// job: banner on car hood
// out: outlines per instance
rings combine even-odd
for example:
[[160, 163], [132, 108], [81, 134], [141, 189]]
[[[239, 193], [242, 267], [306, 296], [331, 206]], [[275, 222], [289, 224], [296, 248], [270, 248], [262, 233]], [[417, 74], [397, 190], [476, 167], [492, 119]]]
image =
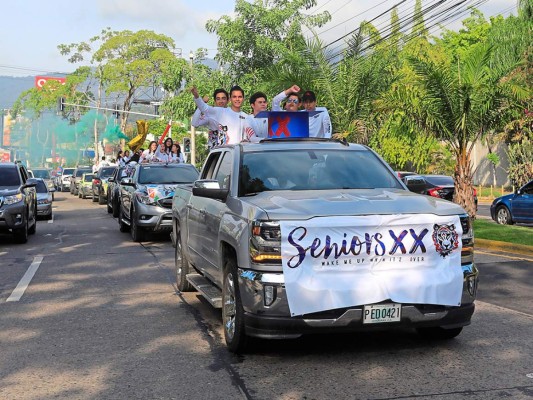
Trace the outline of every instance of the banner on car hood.
[[462, 228], [458, 216], [440, 216], [425, 214], [389, 215], [320, 217], [304, 221], [280, 221], [282, 239], [281, 248], [285, 286], [291, 315], [300, 315], [327, 310], [381, 302], [389, 299], [393, 302], [460, 306], [463, 281], [461, 262], [461, 242]]
[[146, 188], [148, 195], [148, 197], [154, 201], [157, 201], [164, 198], [173, 197], [177, 185], [147, 185]]

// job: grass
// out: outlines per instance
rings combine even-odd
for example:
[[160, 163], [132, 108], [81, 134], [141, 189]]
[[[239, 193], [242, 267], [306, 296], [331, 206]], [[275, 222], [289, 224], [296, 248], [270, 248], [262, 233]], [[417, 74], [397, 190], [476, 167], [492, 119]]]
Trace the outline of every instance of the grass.
[[500, 225], [492, 221], [480, 219], [476, 219], [474, 222], [474, 233], [476, 238], [498, 241], [524, 245], [533, 246], [533, 228], [520, 226], [508, 225]]

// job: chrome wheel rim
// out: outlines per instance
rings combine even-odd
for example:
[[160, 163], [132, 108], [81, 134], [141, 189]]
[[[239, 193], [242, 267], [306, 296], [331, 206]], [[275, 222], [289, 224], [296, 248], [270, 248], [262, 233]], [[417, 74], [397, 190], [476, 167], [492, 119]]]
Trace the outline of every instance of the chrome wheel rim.
[[503, 208], [498, 211], [498, 217], [497, 219], [499, 224], [505, 224], [507, 220], [507, 211]]
[[226, 277], [226, 282], [224, 296], [223, 312], [224, 326], [225, 331], [227, 337], [229, 341], [233, 340], [235, 332], [235, 317], [236, 313], [235, 298], [235, 286], [234, 288], [232, 273], [228, 273]]

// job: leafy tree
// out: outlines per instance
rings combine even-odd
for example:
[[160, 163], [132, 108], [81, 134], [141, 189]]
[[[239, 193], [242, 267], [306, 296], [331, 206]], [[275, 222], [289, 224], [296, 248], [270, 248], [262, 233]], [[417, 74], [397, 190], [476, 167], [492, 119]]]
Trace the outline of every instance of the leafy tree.
[[463, 206], [470, 215], [475, 215], [475, 207], [472, 194], [472, 168], [470, 156], [474, 145], [485, 133], [486, 120], [494, 108], [509, 104], [509, 100], [517, 93], [511, 82], [502, 80], [511, 69], [490, 68], [491, 47], [478, 45], [457, 67], [413, 57], [409, 59], [417, 78], [411, 87], [397, 88], [386, 101], [394, 109], [400, 109], [414, 125], [446, 143], [455, 156], [456, 162], [454, 174], [455, 190], [454, 201]]
[[109, 27], [87, 42], [59, 45], [58, 47], [62, 55], [69, 55], [69, 61], [74, 63], [84, 61], [88, 53], [91, 65], [95, 67], [94, 72], [95, 76], [101, 83], [107, 94], [118, 93], [123, 99], [120, 109], [120, 129], [125, 132], [128, 116], [127, 112], [131, 110], [134, 98], [141, 87], [147, 87], [159, 82], [162, 70], [168, 61], [176, 57], [171, 52], [175, 42], [167, 36], [144, 30], [133, 32], [128, 30], [120, 31], [113, 31]]
[[332, 18], [327, 11], [313, 15], [305, 15], [304, 11], [316, 6], [317, 0], [255, 0], [251, 2], [243, 0], [237, 0], [235, 7], [235, 17], [223, 16], [217, 20], [209, 20], [206, 25], [207, 32], [218, 34], [218, 54], [216, 58], [222, 65], [227, 66], [229, 74], [238, 79], [245, 74], [260, 70], [273, 63], [291, 56], [293, 52], [305, 47], [301, 30], [303, 26], [310, 28], [321, 27]]

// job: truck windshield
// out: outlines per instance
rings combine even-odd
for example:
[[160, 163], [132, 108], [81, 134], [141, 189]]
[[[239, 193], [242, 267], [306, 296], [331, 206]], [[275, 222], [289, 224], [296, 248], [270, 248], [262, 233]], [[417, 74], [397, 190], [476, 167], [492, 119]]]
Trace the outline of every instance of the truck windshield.
[[34, 169], [33, 171], [32, 169], [33, 175], [35, 178], [50, 179], [50, 172], [47, 170], [40, 170]]
[[139, 184], [168, 184], [191, 183], [198, 179], [198, 172], [193, 166], [187, 167], [159, 167], [145, 166], [139, 172], [139, 178], [138, 180]]
[[401, 185], [396, 178], [372, 152], [364, 150], [343, 151], [333, 150], [310, 150], [298, 149], [283, 151], [255, 152], [243, 154], [241, 171], [239, 179], [239, 193], [244, 196], [264, 191], [279, 190], [310, 190], [387, 188], [402, 189]]

